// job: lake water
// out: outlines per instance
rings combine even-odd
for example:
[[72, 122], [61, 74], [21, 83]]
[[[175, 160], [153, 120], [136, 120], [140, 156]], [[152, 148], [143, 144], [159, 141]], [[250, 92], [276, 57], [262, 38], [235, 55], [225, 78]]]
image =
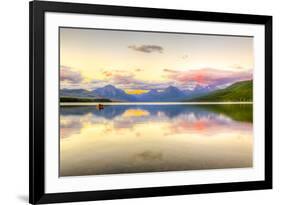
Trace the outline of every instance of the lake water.
[[170, 104], [140, 104], [136, 105], [130, 104], [120, 105], [105, 105], [104, 109], [98, 110], [95, 105], [81, 106], [60, 106], [60, 176], [71, 176], [149, 172], [192, 170], [252, 167], [253, 136], [252, 115], [252, 104], [202, 105]]

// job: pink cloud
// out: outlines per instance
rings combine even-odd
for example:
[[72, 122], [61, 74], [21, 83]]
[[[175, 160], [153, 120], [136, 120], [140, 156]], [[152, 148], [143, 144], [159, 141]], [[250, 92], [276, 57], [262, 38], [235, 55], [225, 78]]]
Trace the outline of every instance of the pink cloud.
[[113, 76], [113, 79], [114, 83], [119, 84], [130, 84], [135, 82], [134, 76], [130, 74], [128, 75], [123, 75], [117, 74]]
[[247, 80], [252, 79], [252, 72], [248, 71], [225, 71], [216, 69], [208, 68], [202, 68], [204, 69], [195, 70], [191, 70], [183, 72], [176, 72], [168, 74], [168, 78], [182, 84], [191, 83], [202, 85], [219, 85], [231, 83], [238, 81]]
[[82, 82], [83, 78], [80, 73], [81, 72], [75, 71], [73, 71], [72, 68], [65, 66], [61, 66], [60, 69], [60, 79], [61, 81], [65, 81], [70, 83], [74, 83], [74, 84]]

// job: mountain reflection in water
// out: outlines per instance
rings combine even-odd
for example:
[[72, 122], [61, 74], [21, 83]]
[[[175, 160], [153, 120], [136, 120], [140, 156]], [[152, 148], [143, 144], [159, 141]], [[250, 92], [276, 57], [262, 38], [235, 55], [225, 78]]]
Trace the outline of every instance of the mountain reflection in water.
[[105, 174], [170, 171], [248, 167], [252, 167], [252, 105], [156, 105], [107, 105], [100, 111], [94, 106], [60, 106], [60, 176], [71, 176]]

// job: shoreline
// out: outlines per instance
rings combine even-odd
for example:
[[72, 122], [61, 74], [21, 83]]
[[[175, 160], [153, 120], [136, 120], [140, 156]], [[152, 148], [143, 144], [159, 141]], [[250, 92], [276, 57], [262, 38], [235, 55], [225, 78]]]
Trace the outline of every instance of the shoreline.
[[106, 105], [225, 105], [238, 104], [236, 105], [243, 104], [253, 104], [253, 102], [63, 102], [58, 104], [61, 106], [94, 106], [99, 104]]

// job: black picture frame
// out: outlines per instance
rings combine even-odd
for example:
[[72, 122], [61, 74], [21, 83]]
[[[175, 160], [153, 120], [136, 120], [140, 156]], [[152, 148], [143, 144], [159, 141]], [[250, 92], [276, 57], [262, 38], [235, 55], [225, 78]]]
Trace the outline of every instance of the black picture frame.
[[[36, 1], [32, 1], [29, 8], [30, 14], [30, 40], [30, 75], [30, 105], [29, 110], [30, 136], [29, 153], [30, 151], [29, 178], [29, 202], [32, 204], [38, 204], [64, 202], [84, 201], [114, 199], [177, 195], [222, 192], [253, 190], [268, 189], [272, 188], [272, 16], [239, 14], [193, 11], [162, 9], [129, 7], [71, 3]], [[53, 12], [106, 15], [115, 16], [147, 17], [152, 18], [192, 20], [215, 22], [254, 24], [264, 25], [265, 29], [265, 131], [264, 135], [265, 139], [265, 180], [261, 181], [253, 181], [229, 183], [205, 184], [174, 186], [146, 188], [123, 189], [100, 191], [86, 191], [66, 193], [45, 193], [45, 162], [44, 158], [45, 152], [44, 136], [45, 130], [45, 95], [44, 46], [44, 38], [45, 12]]]

